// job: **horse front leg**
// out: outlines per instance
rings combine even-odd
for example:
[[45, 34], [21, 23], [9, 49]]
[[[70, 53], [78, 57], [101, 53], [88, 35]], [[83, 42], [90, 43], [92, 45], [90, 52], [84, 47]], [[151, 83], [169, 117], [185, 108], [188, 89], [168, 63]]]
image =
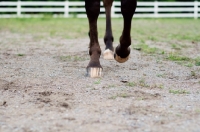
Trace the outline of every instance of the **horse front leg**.
[[116, 47], [114, 56], [115, 60], [121, 63], [126, 62], [129, 58], [130, 51], [130, 47], [129, 47], [131, 44], [131, 28], [132, 18], [135, 12], [136, 7], [137, 5], [137, 1], [135, 0], [121, 0], [121, 11], [123, 16], [124, 22], [124, 26], [122, 34], [120, 38], [120, 44]]
[[102, 75], [102, 67], [101, 67], [99, 59], [100, 59], [101, 51], [98, 40], [97, 22], [98, 17], [100, 12], [100, 0], [85, 0], [85, 6], [88, 19], [89, 23], [89, 34], [90, 40], [89, 49], [90, 61], [87, 67], [87, 75], [91, 77], [101, 77]]

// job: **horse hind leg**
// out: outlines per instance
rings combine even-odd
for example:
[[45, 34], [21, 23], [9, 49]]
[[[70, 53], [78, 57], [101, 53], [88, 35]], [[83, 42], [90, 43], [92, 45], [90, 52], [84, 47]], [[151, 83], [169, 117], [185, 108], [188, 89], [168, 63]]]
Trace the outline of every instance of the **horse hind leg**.
[[106, 29], [104, 38], [104, 42], [106, 46], [105, 50], [103, 54], [103, 58], [109, 60], [110, 60], [114, 59], [113, 54], [114, 54], [113, 51], [114, 51], [113, 44], [113, 40], [114, 40], [112, 32], [111, 16], [111, 9], [113, 1], [114, 0], [103, 0], [104, 5], [106, 13]]
[[131, 29], [131, 24], [133, 15], [134, 15], [137, 4], [137, 1], [135, 0], [121, 0], [121, 11], [123, 16], [124, 22], [124, 26], [122, 34], [120, 38], [120, 44], [116, 47], [115, 51], [115, 55], [114, 56], [115, 60], [121, 63], [126, 62], [129, 58], [130, 50], [129, 46], [131, 45], [131, 35], [130, 37]]

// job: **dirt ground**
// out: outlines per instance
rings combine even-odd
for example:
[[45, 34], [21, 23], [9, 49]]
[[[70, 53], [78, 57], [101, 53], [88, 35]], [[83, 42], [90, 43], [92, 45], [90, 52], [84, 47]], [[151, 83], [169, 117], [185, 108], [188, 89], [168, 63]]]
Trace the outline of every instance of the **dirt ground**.
[[[149, 55], [137, 50], [132, 50], [130, 59], [125, 64], [120, 64], [114, 61], [103, 60], [101, 56], [101, 63], [104, 74], [102, 78], [89, 78], [85, 76], [86, 72], [86, 67], [89, 59], [88, 52], [88, 47], [89, 39], [80, 39], [68, 40], [60, 38], [44, 38], [5, 31], [0, 31], [0, 40], [0, 132], [64, 132], [71, 131], [94, 132], [135, 132], [139, 131], [146, 132], [200, 132], [200, 66], [187, 67], [168, 60], [164, 59], [163, 55]], [[187, 55], [199, 56], [200, 42], [196, 46], [186, 51]], [[102, 39], [100, 39], [101, 48], [104, 49], [104, 45]]]

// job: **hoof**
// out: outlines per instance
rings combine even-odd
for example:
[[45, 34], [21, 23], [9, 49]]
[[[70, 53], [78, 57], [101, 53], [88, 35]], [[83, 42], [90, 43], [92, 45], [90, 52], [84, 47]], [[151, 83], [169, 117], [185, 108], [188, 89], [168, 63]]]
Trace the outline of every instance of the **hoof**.
[[93, 78], [97, 78], [102, 77], [102, 73], [103, 69], [98, 67], [93, 67], [91, 68], [87, 68], [87, 76]]
[[129, 54], [126, 58], [122, 58], [115, 53], [114, 57], [117, 62], [122, 63], [126, 62], [129, 58]]
[[114, 58], [113, 51], [112, 51], [108, 49], [106, 49], [103, 54], [103, 58], [107, 60], [113, 60]]

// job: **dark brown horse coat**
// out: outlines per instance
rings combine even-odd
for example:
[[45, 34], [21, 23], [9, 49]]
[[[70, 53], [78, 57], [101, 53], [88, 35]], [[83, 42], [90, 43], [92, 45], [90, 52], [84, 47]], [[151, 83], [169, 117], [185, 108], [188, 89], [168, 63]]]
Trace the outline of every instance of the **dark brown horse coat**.
[[[137, 0], [121, 0], [121, 12], [123, 16], [124, 22], [124, 26], [121, 37], [120, 38], [120, 44], [116, 47], [114, 52], [113, 44], [113, 40], [114, 40], [112, 32], [111, 19], [111, 8], [113, 1], [114, 0], [103, 0], [104, 5], [106, 12], [106, 30], [104, 38], [104, 43], [105, 41], [106, 48], [103, 54], [105, 60], [106, 59], [114, 59], [119, 62], [122, 63], [128, 60], [130, 52], [131, 39], [130, 35], [131, 29], [131, 24], [133, 15], [134, 15], [137, 4]], [[97, 21], [100, 11], [100, 0], [85, 0], [85, 6], [88, 19], [89, 23], [89, 31], [90, 43], [89, 47], [90, 61], [87, 67], [87, 75], [91, 77], [101, 77], [102, 75], [102, 67], [101, 67], [99, 59], [101, 54], [101, 51], [98, 40]]]

